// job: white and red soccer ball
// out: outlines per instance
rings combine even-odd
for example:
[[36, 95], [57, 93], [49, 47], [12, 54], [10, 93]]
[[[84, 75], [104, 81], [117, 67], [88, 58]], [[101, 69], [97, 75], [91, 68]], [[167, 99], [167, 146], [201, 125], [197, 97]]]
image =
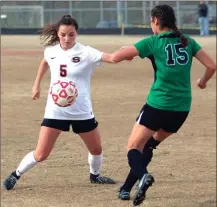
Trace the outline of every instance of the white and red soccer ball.
[[71, 81], [63, 80], [59, 80], [51, 86], [51, 88], [50, 93], [55, 104], [61, 107], [65, 107], [70, 106], [75, 102], [76, 98], [78, 95], [78, 91], [75, 84]]

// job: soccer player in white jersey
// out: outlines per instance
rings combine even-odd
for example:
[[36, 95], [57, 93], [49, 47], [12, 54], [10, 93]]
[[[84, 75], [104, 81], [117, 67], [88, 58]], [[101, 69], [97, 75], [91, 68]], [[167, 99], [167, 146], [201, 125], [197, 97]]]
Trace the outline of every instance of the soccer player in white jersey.
[[95, 66], [101, 62], [113, 63], [110, 55], [99, 51], [95, 49], [76, 42], [76, 39], [78, 27], [76, 20], [69, 15], [64, 15], [57, 23], [46, 27], [42, 29], [41, 37], [48, 41], [47, 46], [44, 52], [44, 57], [41, 62], [39, 68], [32, 92], [32, 98], [35, 100], [39, 99], [40, 95], [40, 84], [42, 79], [48, 68], [50, 68], [51, 76], [51, 84], [57, 80], [65, 77], [75, 83], [78, 89], [78, 96], [75, 103], [68, 107], [60, 107], [54, 104], [49, 93], [43, 121], [42, 122], [37, 145], [35, 150], [25, 155], [18, 167], [4, 180], [3, 185], [7, 190], [11, 190], [22, 175], [38, 163], [44, 161], [49, 155], [54, 146], [56, 140], [62, 131], [69, 131], [69, 128], [72, 127], [73, 132], [79, 135], [86, 145], [89, 152], [88, 159], [90, 167], [90, 183], [109, 184], [113, 184], [116, 182], [112, 179], [100, 175], [100, 169], [103, 159], [100, 135], [97, 127], [98, 123], [95, 119], [92, 107], [90, 93], [90, 80]]

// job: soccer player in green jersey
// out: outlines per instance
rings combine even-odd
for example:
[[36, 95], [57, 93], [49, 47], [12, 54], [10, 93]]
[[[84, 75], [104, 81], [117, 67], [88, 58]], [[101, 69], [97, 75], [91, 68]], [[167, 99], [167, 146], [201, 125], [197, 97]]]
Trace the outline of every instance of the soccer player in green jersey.
[[199, 88], [203, 89], [206, 88], [208, 80], [213, 76], [216, 70], [216, 64], [201, 47], [196, 41], [187, 35], [181, 33], [176, 26], [176, 18], [173, 9], [167, 5], [157, 5], [151, 12], [151, 25], [154, 35], [144, 39], [131, 46], [126, 47], [119, 51], [113, 54], [113, 61], [116, 63], [126, 59], [130, 60], [137, 56], [143, 58], [147, 57], [151, 60], [155, 73], [155, 78], [149, 93], [146, 104], [142, 108], [131, 133], [128, 143], [128, 159], [131, 169], [125, 182], [120, 189], [119, 198], [123, 200], [130, 200], [130, 192], [137, 180], [139, 180], [134, 199], [134, 205], [136, 206], [143, 202], [147, 189], [154, 183], [154, 178], [147, 170], [147, 166], [151, 160], [153, 155], [153, 150], [165, 139], [174, 133], [176, 133], [185, 121], [189, 113], [191, 105], [191, 91], [190, 74], [193, 57], [196, 57], [206, 68], [205, 74], [197, 83]]

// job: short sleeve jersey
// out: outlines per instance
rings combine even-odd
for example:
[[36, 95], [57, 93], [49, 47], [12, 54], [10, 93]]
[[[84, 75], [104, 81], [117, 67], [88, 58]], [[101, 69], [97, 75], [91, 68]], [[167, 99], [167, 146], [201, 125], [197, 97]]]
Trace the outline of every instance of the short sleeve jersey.
[[138, 42], [134, 44], [134, 45], [138, 51], [141, 58], [145, 58], [146, 57], [150, 59], [154, 68], [155, 76], [154, 80], [147, 98], [147, 104], [155, 108], [160, 109], [174, 111], [189, 111], [191, 106], [191, 102], [192, 98], [191, 93], [191, 80], [190, 75], [192, 63], [192, 60], [195, 55], [202, 47], [193, 39], [186, 35], [183, 35], [188, 38], [189, 42], [186, 48], [181, 47], [180, 38], [175, 36], [172, 31], [169, 32], [165, 32], [157, 35], [153, 35]]
[[65, 51], [60, 47], [60, 43], [54, 46], [47, 47], [44, 52], [44, 58], [48, 63], [50, 70], [51, 75], [51, 79], [50, 86], [58, 80], [66, 79], [74, 82], [78, 90], [78, 96], [72, 106], [64, 107], [60, 107], [55, 105], [50, 94], [48, 92], [47, 104], [45, 109], [45, 113], [44, 118], [66, 120], [84, 120], [93, 118], [94, 116], [92, 109], [91, 97], [90, 92], [90, 87], [91, 77], [96, 65], [100, 64], [102, 55], [103, 53], [91, 47], [77, 43], [70, 49]]

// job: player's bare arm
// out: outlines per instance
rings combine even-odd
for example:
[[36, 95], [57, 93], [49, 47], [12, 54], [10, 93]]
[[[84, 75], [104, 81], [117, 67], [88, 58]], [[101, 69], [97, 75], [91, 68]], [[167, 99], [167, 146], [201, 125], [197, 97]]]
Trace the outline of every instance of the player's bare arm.
[[132, 60], [134, 57], [139, 55], [139, 53], [137, 49], [136, 50], [135, 46], [129, 46], [121, 48], [121, 50], [115, 52], [110, 54], [106, 53], [104, 53], [101, 60], [102, 62], [111, 63], [118, 63], [125, 60]]
[[49, 67], [47, 61], [43, 58], [39, 66], [38, 72], [36, 78], [32, 91], [32, 96], [33, 100], [39, 99], [40, 95], [40, 83], [44, 75], [48, 69]]
[[35, 85], [39, 85], [44, 75], [48, 69], [49, 67], [47, 61], [43, 58], [39, 66], [39, 69], [36, 77], [35, 84]]
[[212, 58], [205, 52], [206, 51], [202, 49], [198, 51], [195, 56], [206, 68], [206, 70], [203, 77], [202, 78], [198, 80], [198, 87], [200, 87], [202, 89], [206, 88], [207, 83], [209, 80], [214, 74], [216, 70], [216, 64]]

